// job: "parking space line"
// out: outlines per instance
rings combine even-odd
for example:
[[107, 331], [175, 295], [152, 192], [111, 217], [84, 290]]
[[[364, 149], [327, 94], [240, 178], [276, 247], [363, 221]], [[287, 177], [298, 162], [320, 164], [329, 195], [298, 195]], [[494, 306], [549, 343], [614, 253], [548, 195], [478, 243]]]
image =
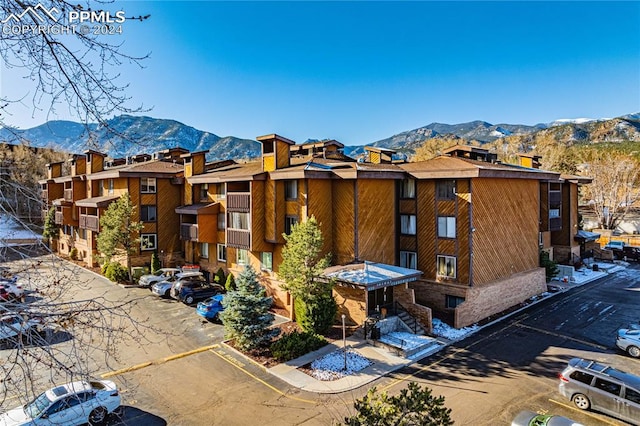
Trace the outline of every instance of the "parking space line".
[[301, 402], [317, 405], [316, 401], [308, 400], [292, 396], [287, 394], [266, 382], [248, 371], [244, 368], [243, 364], [234, 359], [233, 361], [226, 356], [227, 354], [222, 351], [216, 351], [212, 350], [210, 351], [220, 358], [257, 381], [261, 383], [286, 398]]
[[167, 362], [186, 357], [191, 355], [203, 352], [220, 347], [218, 344], [211, 345], [202, 347], [189, 351], [169, 356], [153, 361], [146, 362], [105, 373], [99, 374], [99, 377], [103, 378], [107, 378], [119, 375], [138, 370], [154, 365], [158, 365], [163, 364]]
[[587, 411], [581, 410], [574, 407], [570, 405], [551, 399], [549, 399], [549, 401], [556, 404], [566, 408], [583, 414], [593, 418], [604, 423], [614, 426], [618, 426], [618, 423], [613, 423], [607, 420], [608, 419], [603, 419]]
[[528, 329], [544, 334], [550, 335], [556, 337], [562, 338], [582, 344], [606, 351], [610, 348], [590, 342], [579, 339], [573, 338], [568, 336], [553, 332], [526, 325], [519, 323], [512, 324], [517, 327]]

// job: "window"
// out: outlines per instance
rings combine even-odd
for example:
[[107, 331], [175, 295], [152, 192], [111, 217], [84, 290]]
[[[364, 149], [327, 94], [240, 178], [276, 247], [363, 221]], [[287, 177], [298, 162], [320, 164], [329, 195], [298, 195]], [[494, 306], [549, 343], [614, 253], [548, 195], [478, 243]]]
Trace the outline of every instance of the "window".
[[285, 199], [288, 200], [297, 200], [298, 196], [297, 180], [287, 180], [289, 181], [285, 181]]
[[86, 240], [87, 238], [86, 229], [84, 228], [79, 228], [78, 231], [78, 237], [81, 239]]
[[104, 196], [104, 183], [101, 181], [97, 183], [98, 189], [98, 196]]
[[620, 395], [621, 385], [601, 378], [596, 378], [594, 385], [594, 387], [604, 391], [616, 395]]
[[448, 180], [438, 180], [436, 183], [436, 198], [442, 200], [454, 200], [456, 195], [455, 190], [455, 180], [446, 179]]
[[141, 193], [156, 193], [156, 179], [154, 178], [141, 178]]
[[200, 185], [200, 200], [203, 201], [208, 201], [209, 197], [208, 190], [208, 184], [205, 183]]
[[400, 251], [400, 266], [405, 268], [416, 269], [417, 269], [417, 256], [416, 252], [408, 251]]
[[226, 262], [226, 245], [222, 244], [217, 244], [217, 260], [221, 262]]
[[142, 222], [154, 222], [157, 220], [156, 211], [156, 206], [154, 205], [143, 205], [141, 206], [141, 210], [140, 217]]
[[262, 252], [261, 255], [261, 270], [270, 271], [272, 271], [273, 256], [273, 252]]
[[627, 387], [625, 391], [625, 399], [626, 399], [637, 404], [640, 404], [640, 392], [639, 392]]
[[415, 179], [404, 179], [402, 182], [401, 198], [411, 199], [415, 198], [416, 194], [416, 183]]
[[200, 257], [203, 258], [209, 258], [209, 244], [207, 243], [200, 243]]
[[582, 383], [589, 385], [591, 384], [593, 377], [593, 375], [580, 371], [574, 371], [574, 372], [570, 374], [570, 377], [575, 380]]
[[437, 276], [441, 277], [452, 278], [456, 278], [456, 257], [439, 255], [437, 257]]
[[297, 216], [286, 216], [285, 219], [285, 234], [289, 235], [292, 231], [293, 227], [298, 223], [298, 219]]
[[237, 249], [236, 252], [236, 263], [239, 265], [247, 265], [248, 263], [248, 251], [245, 249]]
[[416, 235], [416, 215], [400, 215], [401, 223], [401, 234], [408, 235]]
[[220, 230], [225, 230], [226, 226], [226, 217], [225, 213], [219, 213], [217, 219], [217, 229]]
[[156, 234], [141, 234], [141, 241], [140, 239], [141, 246], [141, 250], [155, 250], [157, 247], [157, 238]]
[[462, 297], [454, 296], [450, 295], [446, 295], [446, 308], [452, 309], [463, 303], [466, 300]]
[[555, 208], [551, 208], [550, 210], [549, 208], [549, 218], [559, 218], [560, 216], [560, 209]]
[[438, 237], [443, 238], [456, 238], [456, 217], [438, 217]]
[[229, 215], [230, 222], [228, 227], [234, 229], [249, 230], [250, 229], [249, 224], [249, 213], [235, 212], [230, 212]]
[[219, 199], [225, 199], [226, 197], [226, 187], [224, 183], [220, 183], [216, 185], [216, 197]]
[[108, 193], [109, 195], [113, 195], [114, 193], [114, 181], [113, 179], [109, 179], [108, 182]]

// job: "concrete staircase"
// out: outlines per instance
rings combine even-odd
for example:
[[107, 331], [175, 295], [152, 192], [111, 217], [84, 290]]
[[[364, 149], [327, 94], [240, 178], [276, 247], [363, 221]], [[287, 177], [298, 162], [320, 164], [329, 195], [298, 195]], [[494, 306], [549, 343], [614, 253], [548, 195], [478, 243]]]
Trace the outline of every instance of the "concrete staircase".
[[424, 328], [407, 312], [402, 309], [397, 315], [402, 322], [407, 328], [411, 332], [417, 335], [426, 335]]

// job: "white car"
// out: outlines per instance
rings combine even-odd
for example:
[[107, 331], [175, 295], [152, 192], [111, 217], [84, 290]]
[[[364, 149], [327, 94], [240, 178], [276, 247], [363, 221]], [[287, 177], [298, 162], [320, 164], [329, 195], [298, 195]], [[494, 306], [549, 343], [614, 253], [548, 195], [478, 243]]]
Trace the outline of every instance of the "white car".
[[24, 296], [24, 290], [22, 285], [15, 278], [10, 280], [4, 279], [0, 279], [0, 286], [3, 286], [8, 293], [12, 299], [21, 300]]
[[616, 345], [622, 350], [627, 352], [631, 356], [635, 358], [640, 358], [640, 329], [619, 329], [617, 333]]
[[138, 285], [142, 287], [151, 287], [151, 285], [157, 282], [164, 281], [169, 278], [178, 273], [180, 273], [180, 269], [176, 268], [161, 268], [153, 274], [144, 275], [139, 278]]
[[0, 317], [0, 341], [7, 339], [14, 338], [21, 335], [25, 335], [33, 330], [40, 331], [42, 324], [39, 320], [25, 318], [17, 314], [11, 314]]
[[37, 425], [79, 425], [87, 423], [91, 425], [99, 425], [104, 423], [109, 415], [119, 408], [121, 404], [121, 399], [116, 386], [114, 382], [106, 380], [100, 381], [78, 381], [58, 386], [44, 392], [28, 404], [8, 411], [0, 416], [0, 426]]

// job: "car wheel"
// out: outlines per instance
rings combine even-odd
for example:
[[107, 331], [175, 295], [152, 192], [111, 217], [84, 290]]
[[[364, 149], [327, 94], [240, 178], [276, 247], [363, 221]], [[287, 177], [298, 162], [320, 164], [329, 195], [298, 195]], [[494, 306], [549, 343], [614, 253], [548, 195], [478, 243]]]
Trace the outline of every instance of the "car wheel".
[[170, 289], [166, 291], [165, 292], [163, 297], [168, 298], [172, 297], [170, 295]]
[[629, 346], [627, 349], [627, 353], [631, 356], [635, 358], [639, 358], [640, 356], [640, 348], [639, 348], [635, 346]]
[[191, 295], [187, 295], [185, 299], [185, 303], [189, 305], [193, 304], [194, 300], [194, 297]]
[[107, 411], [104, 407], [99, 407], [95, 409], [90, 413], [88, 420], [89, 425], [93, 426], [98, 425], [103, 425], [107, 417]]
[[590, 402], [587, 396], [586, 396], [582, 394], [576, 394], [573, 398], [574, 405], [578, 408], [582, 410], [588, 410], [590, 407]]

